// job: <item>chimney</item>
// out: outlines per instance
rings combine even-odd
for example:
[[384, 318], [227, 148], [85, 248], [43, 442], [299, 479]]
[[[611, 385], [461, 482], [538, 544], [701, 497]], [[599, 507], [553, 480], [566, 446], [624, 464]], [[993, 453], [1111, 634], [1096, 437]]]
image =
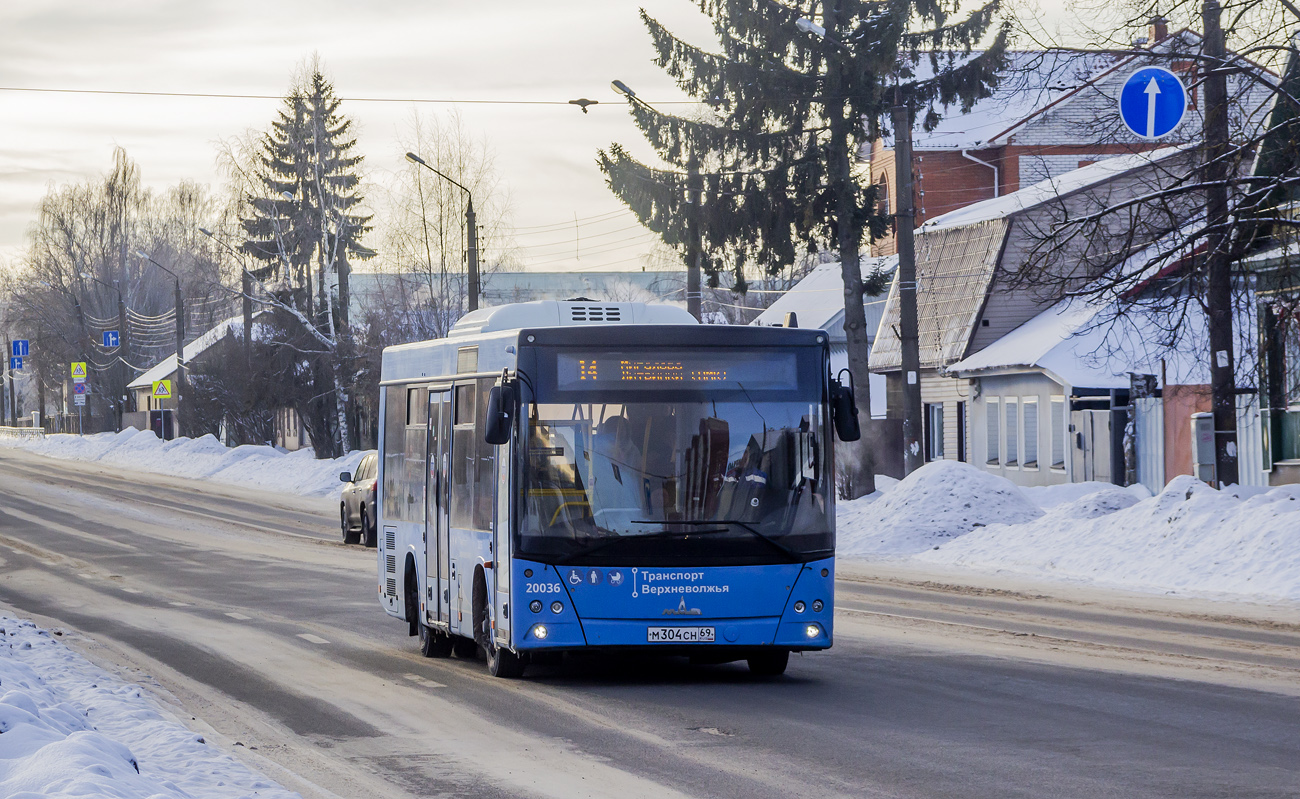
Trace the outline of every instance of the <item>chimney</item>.
[[1148, 41], [1153, 45], [1162, 41], [1168, 37], [1168, 25], [1166, 19], [1158, 15], [1151, 17], [1149, 24], [1149, 30]]

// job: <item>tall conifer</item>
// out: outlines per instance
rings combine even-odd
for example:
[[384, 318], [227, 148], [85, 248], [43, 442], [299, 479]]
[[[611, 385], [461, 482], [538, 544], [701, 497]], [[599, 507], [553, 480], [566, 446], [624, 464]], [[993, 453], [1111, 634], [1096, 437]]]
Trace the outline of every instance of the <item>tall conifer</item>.
[[[1009, 24], [998, 20], [999, 0], [993, 0], [960, 17], [956, 0], [698, 0], [699, 9], [711, 19], [721, 50], [713, 53], [681, 40], [642, 10], [659, 64], [685, 92], [713, 109], [698, 119], [669, 115], [639, 101], [629, 104], [634, 121], [667, 168], [640, 163], [617, 143], [598, 155], [609, 186], [651, 230], [684, 253], [692, 244], [691, 226], [697, 224], [704, 270], [714, 286], [720, 271], [732, 268], [743, 291], [743, 266], [753, 263], [772, 274], [792, 264], [801, 253], [837, 250], [844, 276], [849, 363], [863, 416], [869, 417], [868, 347], [859, 252], [865, 237], [883, 237], [891, 219], [880, 211], [875, 186], [854, 174], [854, 156], [862, 145], [883, 135], [891, 107], [901, 102], [923, 116], [927, 129], [938, 124], [941, 110], [956, 105], [963, 111], [990, 94], [1004, 60]], [[874, 490], [869, 446], [856, 449], [855, 494]], [[701, 202], [693, 203], [687, 180], [691, 162], [701, 163]]]

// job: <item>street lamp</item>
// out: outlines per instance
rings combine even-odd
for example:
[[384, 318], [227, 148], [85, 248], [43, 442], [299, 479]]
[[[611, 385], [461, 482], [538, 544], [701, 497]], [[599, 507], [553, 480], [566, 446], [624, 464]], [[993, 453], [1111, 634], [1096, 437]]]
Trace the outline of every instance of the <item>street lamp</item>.
[[184, 311], [183, 298], [179, 276], [172, 270], [164, 266], [142, 251], [136, 250], [137, 256], [151, 263], [171, 275], [175, 281], [175, 293], [174, 297], [175, 309], [175, 322], [176, 356], [177, 363], [176, 374], [177, 389], [176, 394], [176, 408], [177, 436], [181, 434], [181, 421], [184, 417], [182, 409], [186, 380], [183, 349], [184, 339]]
[[126, 308], [122, 292], [115, 286], [99, 279], [88, 273], [82, 272], [81, 277], [104, 286], [116, 293], [118, 298], [118, 311], [119, 333], [118, 358], [121, 376], [121, 387], [122, 393], [115, 404], [118, 410], [117, 419], [119, 433], [122, 429], [125, 407], [127, 380], [126, 375], [127, 362], [122, 353], [129, 352]]
[[408, 161], [426, 168], [466, 193], [467, 197], [466, 223], [468, 230], [468, 245], [467, 249], [468, 275], [467, 307], [470, 312], [477, 310], [479, 295], [479, 272], [476, 218], [474, 210], [471, 190], [428, 164], [424, 159], [412, 152], [408, 152], [404, 155]]
[[[690, 230], [687, 238], [689, 249], [686, 258], [687, 284], [686, 288], [687, 310], [698, 321], [702, 319], [701, 302], [702, 298], [701, 277], [702, 248], [700, 242], [700, 224], [702, 191], [697, 154], [692, 150], [688, 163], [688, 203], [693, 206], [694, 211], [689, 220]], [[637, 96], [636, 92], [621, 80], [612, 80], [611, 87], [615, 92], [627, 98], [630, 103], [635, 103], [652, 111], [656, 110]]]

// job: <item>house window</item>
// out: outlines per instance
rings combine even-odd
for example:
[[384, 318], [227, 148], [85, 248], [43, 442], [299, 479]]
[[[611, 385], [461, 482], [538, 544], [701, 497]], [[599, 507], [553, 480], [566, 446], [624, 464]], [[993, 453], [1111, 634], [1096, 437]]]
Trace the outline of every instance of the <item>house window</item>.
[[1286, 404], [1293, 406], [1300, 403], [1300, 319], [1292, 317], [1288, 322], [1283, 333], [1283, 387]]
[[890, 205], [889, 188], [887, 176], [882, 172], [877, 183], [877, 213], [882, 216], [888, 216], [890, 213]]
[[1060, 470], [1064, 470], [1066, 426], [1065, 401], [1063, 396], [1051, 398], [1050, 404], [1051, 410], [1051, 468]]
[[925, 408], [925, 462], [944, 459], [944, 409], [942, 403], [926, 403]]
[[1019, 427], [1019, 403], [1017, 398], [1007, 398], [1004, 403], [1005, 407], [1005, 454], [1003, 464], [1009, 466], [1018, 466], [1019, 443], [1018, 439]]
[[1023, 453], [1022, 464], [1024, 468], [1038, 469], [1038, 402], [1037, 397], [1026, 397], [1022, 405], [1023, 425]]
[[991, 398], [986, 401], [986, 420], [987, 424], [986, 445], [986, 463], [990, 465], [997, 465], [1000, 461], [999, 445], [1000, 441], [1000, 404], [998, 398]]

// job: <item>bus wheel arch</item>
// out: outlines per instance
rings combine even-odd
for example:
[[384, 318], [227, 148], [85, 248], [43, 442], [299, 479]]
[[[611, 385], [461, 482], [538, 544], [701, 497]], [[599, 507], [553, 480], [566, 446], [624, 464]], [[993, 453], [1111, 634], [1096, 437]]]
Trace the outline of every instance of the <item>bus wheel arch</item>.
[[485, 569], [481, 565], [475, 568], [472, 595], [473, 619], [475, 640], [484, 653], [488, 671], [492, 676], [510, 679], [522, 676], [527, 662], [524, 658], [509, 650], [498, 647], [491, 626]]

